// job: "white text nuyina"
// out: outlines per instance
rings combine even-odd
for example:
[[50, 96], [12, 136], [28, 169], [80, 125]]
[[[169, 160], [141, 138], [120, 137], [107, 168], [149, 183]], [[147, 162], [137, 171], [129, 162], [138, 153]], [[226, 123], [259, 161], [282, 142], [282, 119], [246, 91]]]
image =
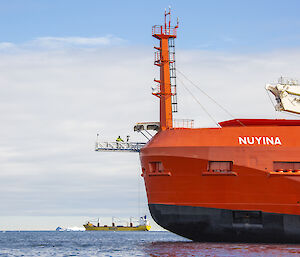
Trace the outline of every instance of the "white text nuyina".
[[240, 137], [238, 138], [239, 144], [252, 145], [282, 145], [281, 141], [279, 137], [258, 136], [246, 136], [244, 137]]

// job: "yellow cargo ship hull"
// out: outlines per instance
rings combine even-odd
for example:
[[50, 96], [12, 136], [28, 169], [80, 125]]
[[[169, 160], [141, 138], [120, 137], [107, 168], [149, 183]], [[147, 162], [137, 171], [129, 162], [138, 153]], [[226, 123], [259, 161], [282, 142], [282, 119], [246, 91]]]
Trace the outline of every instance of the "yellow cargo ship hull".
[[131, 227], [123, 226], [99, 226], [99, 227], [87, 224], [85, 225], [83, 225], [87, 231], [149, 231], [151, 228], [151, 226], [145, 226], [147, 225]]

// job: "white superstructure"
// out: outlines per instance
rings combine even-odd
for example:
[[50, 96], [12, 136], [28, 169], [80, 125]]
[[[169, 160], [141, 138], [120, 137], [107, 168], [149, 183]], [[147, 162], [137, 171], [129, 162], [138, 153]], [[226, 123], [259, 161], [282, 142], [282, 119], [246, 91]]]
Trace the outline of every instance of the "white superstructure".
[[289, 79], [281, 77], [278, 81], [278, 83], [272, 84], [266, 84], [266, 89], [272, 93], [275, 97], [277, 103], [275, 107], [276, 111], [284, 111], [293, 113], [300, 114], [300, 85], [299, 85], [297, 80], [291, 79]]

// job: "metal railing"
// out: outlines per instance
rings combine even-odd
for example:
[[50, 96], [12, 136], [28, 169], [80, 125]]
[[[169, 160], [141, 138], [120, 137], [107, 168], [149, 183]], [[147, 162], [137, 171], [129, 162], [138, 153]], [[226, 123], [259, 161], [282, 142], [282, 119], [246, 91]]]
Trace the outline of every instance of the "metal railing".
[[156, 51], [155, 53], [154, 51], [154, 63], [158, 63], [157, 64], [161, 63], [161, 52], [160, 51]]
[[156, 25], [152, 27], [152, 35], [165, 35], [176, 36], [177, 34], [177, 28], [175, 27], [166, 27], [165, 29], [165, 26], [160, 25]]
[[173, 122], [173, 127], [176, 128], [193, 128], [194, 126], [194, 120], [190, 119], [174, 119]]
[[96, 142], [95, 147], [95, 151], [105, 151], [112, 152], [116, 151], [123, 152], [140, 152], [140, 149], [145, 146], [146, 143], [134, 142]]

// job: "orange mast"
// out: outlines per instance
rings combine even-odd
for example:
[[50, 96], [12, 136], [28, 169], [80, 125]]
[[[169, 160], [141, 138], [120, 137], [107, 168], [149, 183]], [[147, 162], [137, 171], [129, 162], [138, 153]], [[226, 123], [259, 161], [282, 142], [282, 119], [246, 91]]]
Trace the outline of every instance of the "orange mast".
[[165, 9], [165, 14], [164, 25], [156, 25], [152, 27], [152, 36], [156, 38], [160, 41], [160, 47], [154, 47], [157, 51], [155, 54], [155, 60], [154, 64], [160, 67], [160, 80], [153, 80], [159, 84], [156, 92], [151, 93], [160, 98], [160, 126], [161, 130], [173, 128], [173, 123], [172, 112], [177, 112], [176, 91], [176, 87], [175, 83], [171, 83], [173, 78], [175, 80], [175, 54], [174, 50], [170, 52], [170, 48], [174, 48], [174, 39], [176, 38], [178, 25], [178, 20], [176, 26], [171, 27], [171, 13], [169, 8], [168, 13]]

